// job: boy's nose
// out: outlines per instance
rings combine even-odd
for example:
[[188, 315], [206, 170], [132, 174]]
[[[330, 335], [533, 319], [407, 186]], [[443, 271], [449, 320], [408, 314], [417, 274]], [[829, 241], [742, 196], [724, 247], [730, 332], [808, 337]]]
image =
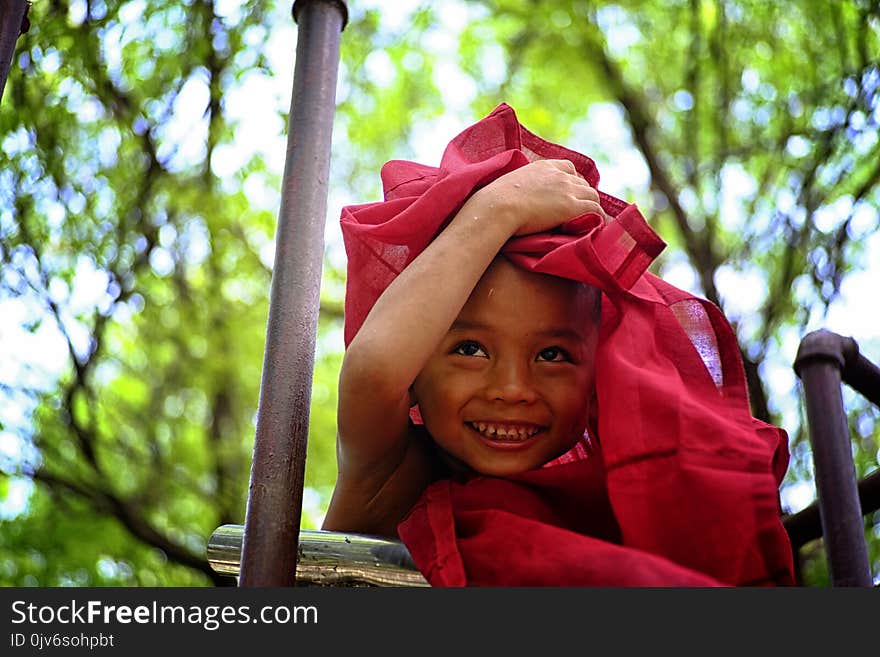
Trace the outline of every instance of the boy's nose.
[[486, 396], [493, 401], [497, 400], [509, 403], [530, 403], [536, 400], [537, 394], [527, 365], [515, 363], [497, 363], [491, 370], [486, 390]]

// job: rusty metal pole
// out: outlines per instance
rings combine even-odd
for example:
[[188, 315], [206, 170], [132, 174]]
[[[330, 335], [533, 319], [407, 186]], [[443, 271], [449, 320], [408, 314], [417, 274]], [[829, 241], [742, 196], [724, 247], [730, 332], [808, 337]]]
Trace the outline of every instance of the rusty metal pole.
[[298, 29], [293, 88], [288, 127], [288, 141], [278, 225], [256, 432], [242, 552], [240, 587], [294, 586], [298, 545], [318, 316], [328, 190], [330, 153], [341, 34], [347, 20], [346, 3], [334, 0], [295, 0], [292, 10]]
[[794, 370], [803, 383], [816, 482], [818, 503], [832, 586], [869, 586], [873, 585], [852, 453], [852, 447], [841, 391], [841, 372], [846, 364], [845, 354], [853, 349], [855, 342], [824, 329], [807, 334], [802, 340], [794, 364]]
[[3, 0], [0, 4], [0, 100], [1, 100], [11, 66], [11, 62], [14, 55], [17, 40], [20, 35], [28, 31], [29, 23], [27, 16], [30, 4], [25, 0]]

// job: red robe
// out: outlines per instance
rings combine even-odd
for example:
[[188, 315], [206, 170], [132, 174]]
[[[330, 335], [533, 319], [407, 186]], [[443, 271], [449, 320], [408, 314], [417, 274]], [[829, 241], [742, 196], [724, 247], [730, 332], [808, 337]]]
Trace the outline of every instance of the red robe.
[[[512, 262], [529, 270], [571, 278], [603, 290], [602, 328], [596, 355], [597, 416], [589, 432], [599, 440], [586, 439], [567, 455], [539, 469], [504, 478], [475, 475], [464, 479], [445, 479], [432, 484], [397, 529], [417, 565], [432, 585], [579, 586], [747, 586], [795, 584], [792, 551], [782, 524], [778, 490], [789, 459], [786, 432], [751, 418], [742, 362], [733, 331], [718, 308], [651, 275], [646, 268], [665, 246], [635, 207], [599, 191], [609, 223], [594, 213], [576, 218], [552, 232], [513, 238], [502, 249]], [[536, 158], [570, 159], [589, 183], [598, 189], [599, 175], [592, 159], [537, 137], [520, 125], [512, 109], [504, 104], [456, 137], [445, 150], [439, 169], [401, 160], [388, 162], [382, 169], [385, 201], [343, 208], [342, 227], [348, 258], [345, 340], [347, 346], [382, 291], [442, 229], [474, 190]]]

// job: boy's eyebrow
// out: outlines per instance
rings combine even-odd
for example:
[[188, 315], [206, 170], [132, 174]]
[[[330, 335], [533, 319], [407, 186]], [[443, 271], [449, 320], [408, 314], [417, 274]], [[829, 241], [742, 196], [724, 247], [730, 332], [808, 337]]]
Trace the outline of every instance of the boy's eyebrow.
[[585, 339], [584, 335], [580, 332], [574, 329], [568, 328], [553, 328], [537, 332], [536, 335], [542, 338], [560, 338], [575, 341], [584, 341]]
[[483, 323], [466, 320], [457, 319], [451, 324], [450, 330], [477, 330], [486, 329], [489, 327]]
[[[534, 335], [540, 338], [557, 338], [583, 342], [585, 338], [583, 334], [575, 329], [564, 327], [556, 327], [536, 332]], [[468, 320], [456, 319], [450, 327], [450, 331], [460, 331], [485, 330], [491, 328], [487, 325], [480, 322]]]

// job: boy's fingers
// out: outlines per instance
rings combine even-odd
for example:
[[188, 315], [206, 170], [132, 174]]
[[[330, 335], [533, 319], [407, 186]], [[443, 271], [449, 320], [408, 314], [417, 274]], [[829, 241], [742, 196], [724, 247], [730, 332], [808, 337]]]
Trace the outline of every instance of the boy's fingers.
[[607, 214], [602, 207], [598, 200], [585, 199], [585, 208], [583, 214], [590, 212], [595, 212], [599, 214], [603, 218], [606, 223], [609, 219]]
[[590, 185], [581, 177], [578, 178], [571, 181], [577, 185], [578, 197], [587, 200], [591, 200], [598, 203], [600, 199], [598, 191]]
[[554, 165], [564, 171], [576, 175], [580, 175], [577, 170], [573, 162], [569, 160], [561, 159], [559, 160], [553, 160]]
[[586, 179], [577, 169], [574, 163], [569, 160], [563, 160], [566, 164], [566, 170], [577, 177], [577, 178], [586, 183]]

